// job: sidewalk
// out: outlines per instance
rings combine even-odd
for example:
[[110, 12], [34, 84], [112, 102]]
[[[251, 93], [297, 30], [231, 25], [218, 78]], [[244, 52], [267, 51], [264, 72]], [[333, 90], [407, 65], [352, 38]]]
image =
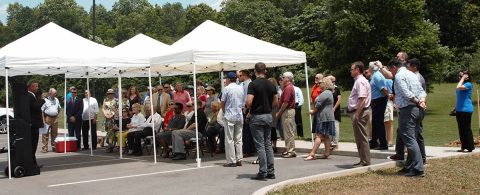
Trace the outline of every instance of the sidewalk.
[[[449, 147], [429, 146], [425, 147], [427, 158], [434, 158], [455, 156], [465, 154], [463, 153], [455, 152], [461, 148], [457, 147]], [[347, 142], [340, 142], [338, 149], [332, 152], [333, 155], [350, 156], [358, 156], [357, 147], [355, 143]], [[395, 154], [395, 146], [389, 148], [389, 150], [370, 150], [372, 158], [386, 158], [391, 155]], [[297, 152], [308, 153], [310, 152], [313, 145], [311, 141], [296, 140], [295, 143]], [[282, 151], [285, 145], [285, 141], [277, 141], [277, 147], [279, 147], [279, 151]], [[318, 153], [323, 153], [324, 145], [322, 144], [317, 152]], [[480, 150], [478, 149], [473, 152], [480, 152]]]

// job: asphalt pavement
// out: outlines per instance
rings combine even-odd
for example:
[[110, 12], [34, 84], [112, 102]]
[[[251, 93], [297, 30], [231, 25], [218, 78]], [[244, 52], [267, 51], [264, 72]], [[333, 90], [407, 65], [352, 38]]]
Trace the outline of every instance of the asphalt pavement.
[[[290, 179], [354, 168], [352, 164], [358, 162], [358, 157], [332, 155], [330, 159], [324, 160], [304, 161], [301, 153], [298, 158], [286, 159], [277, 156], [275, 160], [276, 179], [265, 181], [257, 181], [249, 179], [258, 172], [258, 165], [250, 163], [257, 158], [253, 157], [244, 159], [243, 167], [227, 168], [220, 166], [225, 163], [224, 154], [218, 154], [211, 158], [208, 153], [202, 159], [202, 167], [198, 168], [195, 159], [191, 156], [185, 161], [173, 161], [169, 159], [157, 158], [158, 162], [153, 164], [153, 155], [147, 155], [140, 157], [133, 157], [125, 155], [123, 159], [119, 159], [118, 153], [106, 154], [102, 149], [94, 150], [94, 156], [90, 156], [90, 151], [83, 151], [74, 153], [60, 154], [50, 152], [45, 154], [37, 152], [38, 161], [43, 167], [40, 175], [9, 180], [8, 177], [0, 177], [1, 194], [83, 194], [88, 193], [111, 194], [125, 194], [136, 193], [161, 194], [250, 194], [265, 186]], [[0, 167], [2, 171], [7, 164], [7, 154], [0, 154]], [[6, 136], [0, 134], [0, 147], [5, 146]], [[385, 162], [388, 159], [372, 159], [373, 164]]]

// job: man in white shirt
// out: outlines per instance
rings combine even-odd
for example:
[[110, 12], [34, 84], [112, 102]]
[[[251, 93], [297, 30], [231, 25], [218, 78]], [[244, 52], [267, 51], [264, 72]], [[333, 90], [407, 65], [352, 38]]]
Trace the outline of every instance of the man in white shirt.
[[154, 112], [153, 116], [152, 114], [150, 106], [151, 105], [146, 105], [144, 108], [145, 114], [147, 118], [145, 122], [141, 125], [139, 126], [144, 129], [141, 131], [136, 131], [129, 135], [133, 137], [133, 150], [136, 151], [134, 155], [139, 156], [143, 155], [141, 144], [141, 139], [153, 135], [152, 124], [152, 119], [154, 124], [153, 125], [156, 133], [158, 133], [161, 126], [161, 122], [164, 120], [158, 112]]
[[304, 138], [303, 127], [302, 116], [301, 109], [302, 111], [302, 106], [304, 103], [304, 99], [303, 94], [300, 88], [296, 86], [294, 86], [295, 96], [295, 101], [296, 105], [295, 112], [295, 121], [297, 129], [297, 136]]
[[89, 90], [85, 90], [85, 95], [84, 93], [85, 98], [83, 98], [83, 103], [82, 124], [82, 134], [83, 146], [83, 150], [85, 150], [89, 149], [89, 141], [88, 137], [90, 127], [89, 120], [91, 124], [91, 133], [92, 145], [92, 149], [95, 150], [97, 145], [97, 131], [96, 127], [97, 123], [97, 115], [99, 111], [99, 108], [98, 103], [96, 99], [90, 96]]
[[42, 152], [47, 153], [48, 151], [49, 133], [51, 137], [51, 143], [52, 151], [54, 152], [56, 151], [55, 146], [55, 138], [57, 137], [58, 127], [58, 122], [57, 118], [61, 108], [60, 102], [56, 96], [57, 92], [54, 88], [50, 88], [49, 91], [49, 95], [46, 99], [45, 97], [45, 102], [42, 106], [41, 108], [43, 116], [45, 120], [45, 122], [50, 128], [48, 129], [46, 134], [42, 134]]

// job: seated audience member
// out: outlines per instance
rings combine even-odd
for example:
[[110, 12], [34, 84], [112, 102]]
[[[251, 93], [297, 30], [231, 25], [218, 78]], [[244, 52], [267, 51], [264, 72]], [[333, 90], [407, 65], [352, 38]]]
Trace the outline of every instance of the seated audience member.
[[130, 155], [134, 154], [133, 145], [134, 145], [133, 138], [134, 133], [138, 131], [142, 131], [143, 130], [142, 126], [145, 122], [145, 118], [143, 114], [141, 112], [141, 105], [138, 103], [136, 103], [132, 105], [132, 116], [131, 121], [127, 126], [128, 130], [127, 137], [128, 154]]
[[166, 128], [168, 124], [172, 118], [174, 114], [174, 109], [175, 103], [172, 101], [168, 104], [169, 106], [166, 112], [164, 119], [164, 124], [163, 128]]
[[177, 102], [173, 107], [174, 112], [175, 114], [169, 122], [167, 127], [161, 132], [157, 135], [156, 134], [156, 139], [159, 144], [159, 145], [163, 147], [163, 157], [166, 158], [169, 156], [169, 147], [172, 143], [172, 131], [175, 131], [183, 128], [185, 124], [185, 117], [182, 113], [183, 108], [183, 104]]
[[202, 86], [197, 86], [197, 97], [200, 101], [201, 99], [202, 104], [200, 108], [204, 110], [205, 112], [205, 108], [207, 100], [207, 95], [204, 87]]
[[[172, 132], [172, 146], [174, 155], [171, 160], [186, 160], [185, 147], [185, 141], [189, 140], [192, 138], [196, 137], [196, 128], [197, 124], [195, 122], [195, 114], [188, 123], [186, 129], [178, 130]], [[208, 121], [208, 120], [204, 112], [200, 107], [202, 105], [200, 100], [197, 100], [197, 112], [198, 116], [197, 118], [199, 135], [200, 137], [201, 133], [205, 132], [205, 128]]]
[[[188, 123], [192, 117], [194, 113], [193, 103], [191, 102], [190, 102], [186, 104], [186, 108], [187, 107], [184, 113], [184, 114], [186, 118], [186, 123]], [[186, 127], [187, 126], [183, 127], [186, 128]]]
[[[112, 134], [109, 138], [107, 134], [107, 136], [109, 140], [109, 147], [105, 151], [109, 153], [113, 152], [113, 151], [115, 144], [121, 142], [121, 144], [119, 144], [119, 147], [123, 147], [124, 149], [124, 153], [127, 151], [125, 151], [127, 132], [128, 134], [128, 129], [127, 124], [129, 124], [131, 120], [129, 116], [129, 113], [128, 108], [124, 107], [122, 113], [122, 136], [120, 136], [120, 131], [120, 127], [119, 129], [120, 124], [118, 119], [115, 119], [113, 124], [112, 125], [111, 130], [112, 128]], [[122, 140], [120, 140], [120, 137], [121, 137]]]
[[206, 131], [206, 135], [208, 138], [208, 145], [209, 149], [212, 153], [215, 152], [216, 146], [216, 139], [215, 139], [218, 134], [220, 142], [220, 143], [218, 152], [224, 151], [225, 144], [224, 143], [225, 138], [223, 126], [219, 124], [218, 120], [217, 122], [217, 117], [220, 110], [220, 103], [218, 102], [214, 102], [212, 103], [211, 104], [210, 113], [208, 116], [208, 123]]
[[155, 130], [157, 132], [160, 128], [161, 123], [162, 119], [160, 115], [156, 111], [153, 116], [152, 118], [150, 105], [149, 107], [148, 105], [144, 107], [145, 114], [147, 118], [147, 120], [138, 127], [142, 129], [141, 131], [136, 131], [128, 133], [127, 138], [129, 141], [129, 145], [133, 145], [133, 155], [139, 156], [143, 155], [143, 153], [141, 145], [141, 139], [146, 137], [149, 136], [153, 135], [152, 128], [152, 121], [153, 119]]

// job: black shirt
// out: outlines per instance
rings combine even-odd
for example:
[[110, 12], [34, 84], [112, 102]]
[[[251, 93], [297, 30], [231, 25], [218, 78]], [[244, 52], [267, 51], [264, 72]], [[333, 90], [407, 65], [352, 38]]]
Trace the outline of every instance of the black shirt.
[[[339, 87], [335, 87], [333, 91], [334, 105], [335, 107], [335, 103], [336, 104], [338, 100], [338, 96], [342, 95], [341, 94]], [[341, 108], [340, 104], [334, 111], [334, 116], [335, 120], [339, 121], [340, 123], [341, 121], [341, 113], [340, 106]]]
[[186, 117], [184, 115], [180, 114], [175, 114], [169, 122], [168, 121], [167, 129], [183, 129], [185, 125]]
[[268, 80], [264, 78], [257, 78], [249, 84], [248, 90], [248, 94], [250, 95], [254, 95], [254, 96], [252, 104], [250, 111], [253, 114], [271, 114], [272, 112], [272, 105], [274, 94], [275, 96], [277, 92], [275, 86]]
[[[205, 129], [208, 122], [206, 115], [202, 109], [198, 109], [197, 111], [198, 115], [198, 119], [197, 117], [198, 123], [200, 125], [197, 125], [198, 127], [199, 132], [203, 133], [204, 131], [205, 133]], [[187, 124], [187, 128], [194, 123], [195, 123], [195, 113], [191, 118]]]

